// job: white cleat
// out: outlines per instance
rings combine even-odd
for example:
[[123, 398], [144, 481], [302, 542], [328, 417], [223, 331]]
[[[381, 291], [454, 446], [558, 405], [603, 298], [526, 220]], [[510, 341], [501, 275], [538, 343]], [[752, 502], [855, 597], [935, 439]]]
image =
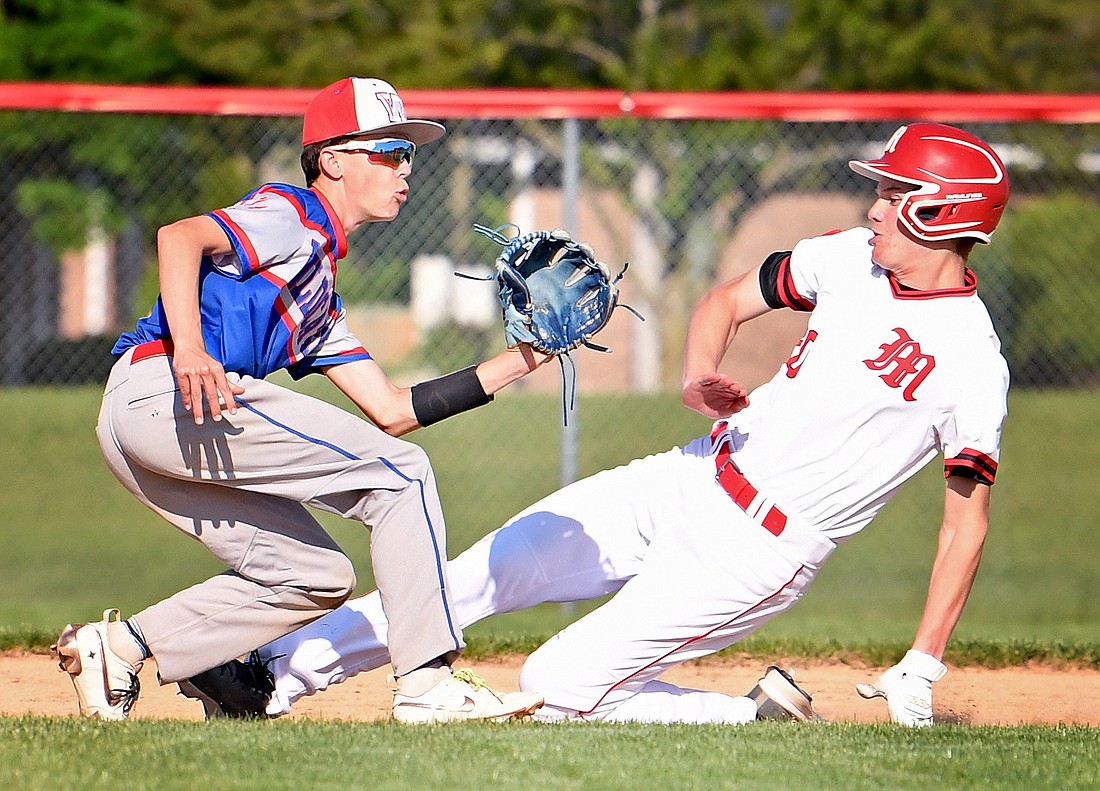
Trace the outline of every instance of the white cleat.
[[116, 609], [104, 610], [103, 621], [98, 623], [67, 625], [55, 645], [51, 646], [51, 653], [58, 661], [59, 670], [69, 674], [78, 698], [78, 708], [81, 716], [106, 720], [122, 720], [127, 719], [138, 697], [140, 686], [137, 676], [141, 663], [135, 666], [117, 656], [109, 647], [107, 640], [107, 625], [113, 616], [117, 621], [121, 613]]
[[465, 668], [453, 673], [448, 666], [436, 669], [422, 669], [391, 680], [395, 692], [392, 714], [394, 720], [404, 723], [426, 724], [470, 720], [485, 720], [502, 721], [530, 716], [544, 704], [542, 695], [521, 692], [497, 693], [487, 686], [482, 678]]

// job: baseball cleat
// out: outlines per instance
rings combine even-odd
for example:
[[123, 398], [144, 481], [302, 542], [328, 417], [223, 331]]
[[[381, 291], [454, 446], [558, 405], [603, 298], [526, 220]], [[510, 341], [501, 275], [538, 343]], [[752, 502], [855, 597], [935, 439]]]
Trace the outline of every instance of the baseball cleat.
[[764, 675], [747, 695], [758, 704], [757, 720], [768, 720], [822, 721], [822, 718], [812, 709], [812, 697], [797, 685], [791, 675], [776, 666], [769, 666]]
[[107, 624], [113, 618], [118, 621], [120, 614], [118, 609], [104, 610], [103, 621], [96, 623], [67, 625], [51, 649], [52, 656], [58, 660], [59, 671], [68, 673], [77, 695], [79, 713], [85, 717], [107, 720], [126, 720], [138, 698], [140, 687], [137, 675], [142, 663], [135, 666], [117, 656], [110, 648], [107, 641]]
[[521, 692], [497, 693], [487, 686], [482, 678], [466, 668], [455, 672], [448, 667], [433, 669], [422, 669], [398, 678], [390, 677], [394, 688], [393, 719], [399, 722], [425, 724], [469, 720], [485, 720], [504, 721], [529, 716], [543, 705], [544, 700], [541, 695]]
[[198, 674], [186, 680], [178, 682], [180, 693], [186, 697], [198, 700], [202, 703], [206, 719], [223, 718], [234, 718], [241, 719], [267, 717], [266, 708], [275, 689], [274, 677], [267, 665], [273, 660], [264, 661], [260, 659], [258, 652], [253, 651], [245, 662], [236, 659]]

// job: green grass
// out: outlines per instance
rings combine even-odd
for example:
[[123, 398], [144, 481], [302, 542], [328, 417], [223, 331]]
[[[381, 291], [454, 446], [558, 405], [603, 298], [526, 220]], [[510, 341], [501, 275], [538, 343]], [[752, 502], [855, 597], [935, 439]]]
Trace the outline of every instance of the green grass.
[[24, 718], [0, 719], [0, 787], [23, 790], [154, 788], [163, 791], [202, 788], [286, 791], [363, 788], [379, 791], [418, 789], [638, 789], [888, 789], [907, 790], [1094, 789], [1100, 749], [1100, 730], [1074, 727], [941, 727], [919, 731], [892, 726], [757, 724], [742, 727], [609, 725], [471, 724], [411, 728], [396, 725], [319, 722], [160, 722], [98, 723], [75, 719]]
[[[117, 606], [128, 614], [221, 570], [201, 546], [179, 534], [131, 498], [105, 469], [93, 433], [100, 394], [93, 388], [0, 390], [0, 408], [9, 428], [0, 439], [4, 485], [0, 492], [0, 523], [4, 530], [4, 550], [0, 555], [0, 646], [44, 646], [64, 623], [98, 617], [104, 606]], [[1020, 392], [1012, 394], [998, 484], [994, 487], [992, 528], [976, 587], [950, 650], [971, 644], [966, 656], [1023, 656], [1035, 651], [1089, 658], [1100, 644], [1100, 530], [1100, 501], [1092, 494], [1100, 469], [1100, 400], [1094, 392]], [[922, 607], [942, 506], [942, 475], [935, 461], [898, 496], [873, 524], [834, 555], [801, 604], [759, 632], [760, 646], [801, 645], [804, 651], [895, 650], [910, 640]], [[413, 435], [433, 456], [448, 521], [452, 556], [518, 510], [558, 487], [560, 410], [557, 396], [505, 392], [496, 403]], [[582, 475], [681, 443], [707, 430], [707, 422], [679, 406], [674, 396], [615, 396], [582, 397], [579, 415]], [[551, 604], [487, 620], [468, 631], [475, 645], [540, 640], [596, 604], [567, 608]], [[320, 516], [358, 565], [362, 591], [371, 587], [367, 532], [360, 526], [327, 514]], [[323, 383], [314, 392], [340, 402], [341, 397]]]

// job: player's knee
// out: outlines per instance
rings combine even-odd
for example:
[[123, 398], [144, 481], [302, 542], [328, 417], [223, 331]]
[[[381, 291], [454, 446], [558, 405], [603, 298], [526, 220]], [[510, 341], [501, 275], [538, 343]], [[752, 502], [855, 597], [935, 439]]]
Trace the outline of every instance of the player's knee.
[[[545, 705], [539, 712], [538, 718], [545, 721], [572, 720], [581, 718], [581, 712], [577, 707], [583, 696], [578, 697], [578, 692], [565, 668], [569, 665], [563, 662], [551, 651], [540, 650], [530, 656], [521, 670], [519, 685], [522, 691], [539, 694], [545, 699]], [[587, 718], [589, 711], [583, 715]]]
[[[529, 656], [521, 670], [519, 684], [521, 691], [542, 694], [546, 706], [557, 710], [569, 719], [577, 716], [603, 718], [613, 704], [606, 700], [608, 691], [615, 683], [609, 679], [609, 672], [600, 668], [599, 664], [578, 659], [578, 653], [559, 641], [556, 636]], [[546, 718], [554, 719], [549, 709]]]
[[438, 498], [434, 474], [427, 453], [420, 447], [408, 442], [395, 440], [386, 450], [382, 460], [390, 473], [384, 476], [385, 484], [380, 488], [378, 484], [378, 461], [374, 459], [349, 461], [346, 472], [339, 481], [349, 487], [338, 495], [340, 513], [347, 518], [359, 520], [372, 526], [381, 515], [403, 502], [420, 502], [426, 498], [434, 502]]
[[519, 683], [521, 691], [530, 692], [535, 692], [545, 695], [552, 694], [560, 683], [560, 672], [550, 650], [544, 645], [530, 655], [521, 669]]
[[418, 445], [408, 442], [403, 442], [404, 448], [399, 461], [400, 472], [406, 477], [414, 481], [425, 481], [434, 475], [429, 457], [425, 450]]
[[343, 558], [334, 571], [333, 586], [333, 598], [339, 600], [339, 604], [343, 604], [354, 592], [357, 582], [357, 576], [352, 562], [348, 558]]
[[346, 556], [341, 556], [326, 567], [324, 572], [315, 579], [311, 588], [313, 598], [323, 607], [327, 609], [335, 609], [345, 602], [354, 592], [357, 582], [356, 573], [352, 562]]
[[522, 692], [543, 692], [540, 684], [541, 678], [540, 669], [532, 663], [533, 654], [525, 662], [521, 669], [519, 680], [519, 687]]

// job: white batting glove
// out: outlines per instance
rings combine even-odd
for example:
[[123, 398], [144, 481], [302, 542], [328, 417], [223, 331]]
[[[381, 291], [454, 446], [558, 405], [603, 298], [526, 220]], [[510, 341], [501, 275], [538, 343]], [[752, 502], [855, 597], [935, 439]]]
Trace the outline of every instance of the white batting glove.
[[895, 722], [913, 727], [929, 726], [933, 724], [932, 683], [941, 679], [947, 672], [947, 667], [931, 655], [915, 650], [909, 650], [900, 662], [887, 670], [872, 684], [856, 684], [856, 690], [860, 696], [867, 699], [881, 697], [886, 699], [890, 715]]

